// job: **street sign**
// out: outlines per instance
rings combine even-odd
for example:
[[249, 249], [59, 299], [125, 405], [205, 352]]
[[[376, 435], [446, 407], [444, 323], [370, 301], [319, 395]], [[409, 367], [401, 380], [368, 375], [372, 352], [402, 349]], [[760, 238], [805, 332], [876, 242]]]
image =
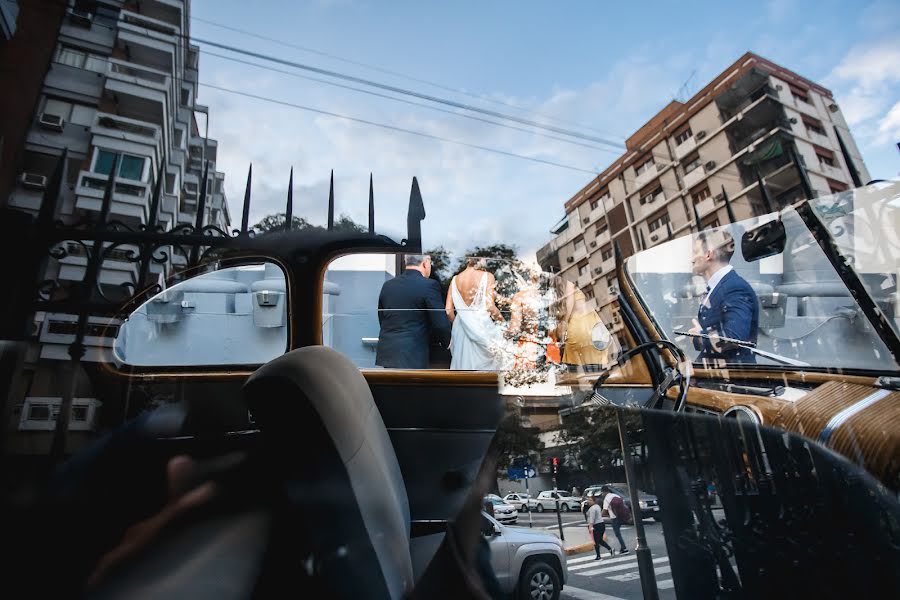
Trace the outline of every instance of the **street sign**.
[[533, 468], [529, 466], [524, 469], [524, 476], [527, 478], [534, 478], [536, 474], [535, 470]]
[[525, 469], [519, 468], [507, 468], [507, 478], [510, 480], [514, 480], [525, 479], [526, 475]]

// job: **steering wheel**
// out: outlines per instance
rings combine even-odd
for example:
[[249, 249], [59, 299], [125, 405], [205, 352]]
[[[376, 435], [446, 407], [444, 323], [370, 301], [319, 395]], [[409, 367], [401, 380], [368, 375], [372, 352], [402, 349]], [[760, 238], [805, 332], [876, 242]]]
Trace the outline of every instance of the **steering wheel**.
[[[676, 365], [665, 367], [665, 374], [663, 379], [642, 407], [654, 409], [662, 408], [664, 400], [670, 387], [678, 386], [679, 392], [673, 406], [674, 412], [681, 412], [685, 408], [687, 395], [690, 384], [690, 365], [684, 352], [672, 342], [667, 340], [660, 340], [641, 344], [621, 354], [613, 365], [608, 368], [595, 380], [592, 390], [592, 397], [596, 399], [602, 398], [599, 390], [611, 374], [613, 368], [622, 366], [632, 357], [646, 350], [651, 349], [665, 348], [671, 351], [676, 357]], [[688, 365], [688, 369], [682, 369], [681, 365]]]

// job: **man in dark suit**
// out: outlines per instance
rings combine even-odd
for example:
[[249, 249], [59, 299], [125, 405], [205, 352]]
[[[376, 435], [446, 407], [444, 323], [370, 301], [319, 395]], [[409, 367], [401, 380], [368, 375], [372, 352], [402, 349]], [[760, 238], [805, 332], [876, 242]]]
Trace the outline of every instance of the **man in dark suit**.
[[[707, 283], [706, 292], [701, 299], [698, 315], [691, 332], [730, 338], [753, 343], [757, 343], [759, 306], [756, 294], [747, 281], [737, 274], [729, 263], [734, 253], [735, 245], [732, 236], [726, 231], [699, 232], [694, 241], [692, 263], [694, 274], [703, 276]], [[696, 361], [736, 363], [755, 363], [755, 357], [749, 349], [724, 342], [702, 338], [693, 338], [694, 348], [701, 351]]]
[[379, 295], [378, 310], [380, 329], [379, 340], [376, 353], [376, 365], [389, 368], [426, 369], [429, 365], [429, 347], [432, 334], [445, 349], [450, 343], [451, 326], [445, 311], [439, 283], [431, 278], [431, 258], [426, 255], [405, 255], [404, 260], [405, 272], [385, 282]]

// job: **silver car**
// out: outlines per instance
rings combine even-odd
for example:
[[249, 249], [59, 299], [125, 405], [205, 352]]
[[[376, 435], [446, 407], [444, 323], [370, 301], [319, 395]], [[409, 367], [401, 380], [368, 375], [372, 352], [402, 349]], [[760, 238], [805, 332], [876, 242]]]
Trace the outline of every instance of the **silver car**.
[[482, 532], [488, 538], [491, 552], [491, 564], [502, 590], [508, 594], [515, 594], [514, 598], [548, 600], [557, 600], [563, 587], [567, 581], [567, 559], [564, 546], [558, 537], [548, 532], [518, 527], [505, 526], [483, 512]]
[[486, 497], [483, 501], [491, 503], [494, 516], [498, 521], [505, 523], [515, 523], [518, 518], [518, 512], [515, 506], [506, 502], [498, 497], [492, 496]]

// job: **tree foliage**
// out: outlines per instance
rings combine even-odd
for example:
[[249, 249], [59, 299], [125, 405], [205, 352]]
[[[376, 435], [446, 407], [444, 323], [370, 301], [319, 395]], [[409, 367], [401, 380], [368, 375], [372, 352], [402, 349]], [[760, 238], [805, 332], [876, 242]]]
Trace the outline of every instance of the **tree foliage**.
[[[256, 233], [264, 233], [274, 231], [280, 231], [284, 229], [285, 221], [285, 213], [275, 213], [265, 217], [252, 227]], [[333, 229], [336, 231], [357, 232], [363, 233], [369, 230], [366, 227], [355, 222], [349, 215], [342, 214], [335, 220]], [[317, 225], [313, 225], [303, 217], [296, 216], [292, 216], [292, 230], [300, 230], [313, 229], [324, 230], [325, 228]]]
[[451, 273], [451, 261], [450, 252], [444, 246], [440, 245], [424, 252], [424, 254], [431, 256], [432, 262], [432, 270], [441, 282], [447, 281]]
[[[593, 410], [585, 408], [571, 413], [563, 417], [563, 427], [559, 435], [559, 441], [569, 447], [569, 453], [575, 456], [582, 468], [588, 471], [614, 466], [614, 462], [622, 457], [618, 425], [614, 407], [601, 407]], [[638, 411], [627, 411], [624, 419], [630, 444], [643, 443], [642, 422]]]
[[539, 428], [528, 425], [528, 421], [517, 411], [509, 411], [500, 423], [492, 443], [492, 450], [497, 456], [497, 469], [504, 470], [508, 468], [520, 457], [526, 457], [533, 453], [539, 452], [544, 448], [539, 436]]

